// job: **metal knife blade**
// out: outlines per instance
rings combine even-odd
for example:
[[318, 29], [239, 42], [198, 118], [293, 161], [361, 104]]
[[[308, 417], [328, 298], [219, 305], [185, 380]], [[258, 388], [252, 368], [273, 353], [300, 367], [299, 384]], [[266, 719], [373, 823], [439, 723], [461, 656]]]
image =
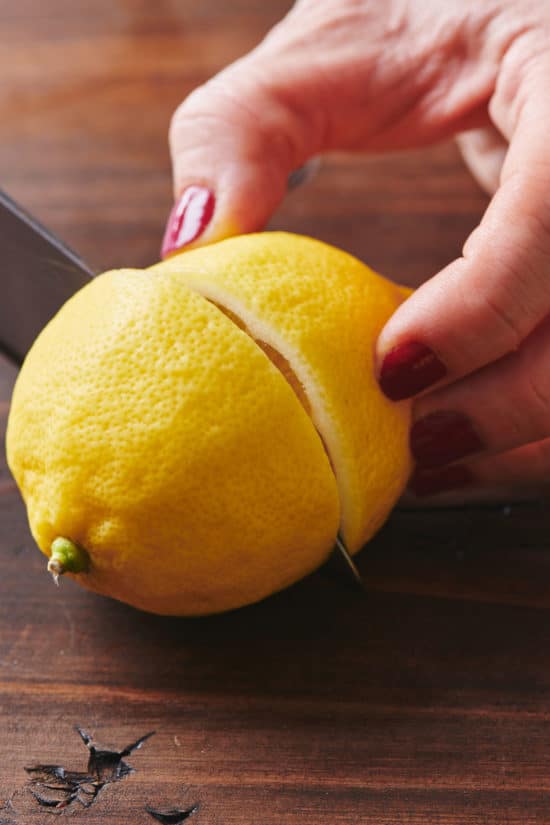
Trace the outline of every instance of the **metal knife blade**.
[[5, 194], [0, 191], [0, 322], [0, 346], [16, 363], [21, 363], [37, 335], [68, 298], [89, 281], [95, 274], [81, 258], [40, 224]]

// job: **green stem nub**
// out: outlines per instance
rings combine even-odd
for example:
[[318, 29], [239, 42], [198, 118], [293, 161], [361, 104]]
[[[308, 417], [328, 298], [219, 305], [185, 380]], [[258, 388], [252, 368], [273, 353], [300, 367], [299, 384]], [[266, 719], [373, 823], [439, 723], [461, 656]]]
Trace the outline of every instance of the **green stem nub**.
[[74, 573], [85, 572], [89, 567], [90, 560], [87, 552], [81, 547], [69, 539], [62, 537], [58, 537], [52, 542], [51, 549], [51, 553], [47, 567], [48, 570], [53, 576], [57, 584], [59, 576], [67, 572]]

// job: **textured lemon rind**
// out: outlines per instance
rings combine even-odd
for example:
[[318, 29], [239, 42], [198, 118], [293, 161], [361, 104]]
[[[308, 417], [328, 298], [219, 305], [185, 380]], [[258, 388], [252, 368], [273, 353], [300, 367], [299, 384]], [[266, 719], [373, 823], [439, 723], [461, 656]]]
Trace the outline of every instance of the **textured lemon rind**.
[[[152, 612], [195, 615], [225, 610], [258, 600], [313, 571], [330, 552], [339, 523], [339, 500], [334, 476], [319, 437], [288, 383], [259, 347], [217, 308], [189, 289], [177, 275], [126, 270], [104, 274], [71, 299], [38, 338], [16, 383], [7, 434], [8, 461], [25, 499], [33, 535], [46, 556], [55, 537], [64, 536], [86, 548], [91, 557], [90, 573], [76, 576], [83, 585]], [[212, 380], [219, 387], [212, 402]]]

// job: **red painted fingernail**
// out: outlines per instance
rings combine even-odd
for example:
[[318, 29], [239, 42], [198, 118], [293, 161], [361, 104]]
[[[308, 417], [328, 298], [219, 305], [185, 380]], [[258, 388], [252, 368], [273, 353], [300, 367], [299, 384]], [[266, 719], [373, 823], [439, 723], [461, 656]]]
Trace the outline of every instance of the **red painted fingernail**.
[[431, 349], [421, 343], [413, 341], [398, 346], [386, 354], [382, 363], [379, 379], [380, 386], [385, 395], [392, 400], [400, 400], [411, 397], [435, 383], [445, 376], [447, 371], [444, 365]]
[[409, 482], [409, 488], [417, 497], [423, 497], [445, 492], [470, 486], [475, 482], [475, 477], [470, 468], [464, 465], [458, 464], [434, 470], [417, 469], [413, 474]]
[[483, 442], [466, 416], [461, 413], [452, 411], [439, 411], [427, 415], [415, 422], [410, 432], [410, 443], [411, 451], [418, 464], [423, 467], [439, 467], [483, 449]]
[[162, 244], [161, 254], [162, 258], [181, 249], [199, 237], [209, 224], [213, 214], [215, 205], [215, 196], [208, 188], [196, 185], [187, 187], [172, 209], [168, 221]]

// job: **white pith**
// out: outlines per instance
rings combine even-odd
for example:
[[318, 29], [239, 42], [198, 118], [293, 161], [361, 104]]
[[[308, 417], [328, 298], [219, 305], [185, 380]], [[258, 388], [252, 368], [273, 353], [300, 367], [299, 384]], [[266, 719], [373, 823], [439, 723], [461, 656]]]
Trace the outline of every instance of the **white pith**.
[[[309, 414], [313, 424], [325, 448], [336, 482], [340, 504], [340, 532], [345, 540], [349, 518], [347, 504], [351, 497], [347, 491], [346, 474], [341, 455], [338, 435], [334, 427], [333, 422], [320, 393], [316, 390], [316, 381], [307, 363], [300, 355], [273, 327], [258, 319], [230, 293], [195, 280], [187, 275], [186, 284], [195, 292], [216, 305], [222, 312], [226, 309], [237, 317], [247, 329], [239, 331], [248, 335], [260, 346], [259, 342], [265, 343], [271, 347], [287, 361], [302, 387], [311, 409]], [[266, 358], [270, 357], [264, 353]]]

